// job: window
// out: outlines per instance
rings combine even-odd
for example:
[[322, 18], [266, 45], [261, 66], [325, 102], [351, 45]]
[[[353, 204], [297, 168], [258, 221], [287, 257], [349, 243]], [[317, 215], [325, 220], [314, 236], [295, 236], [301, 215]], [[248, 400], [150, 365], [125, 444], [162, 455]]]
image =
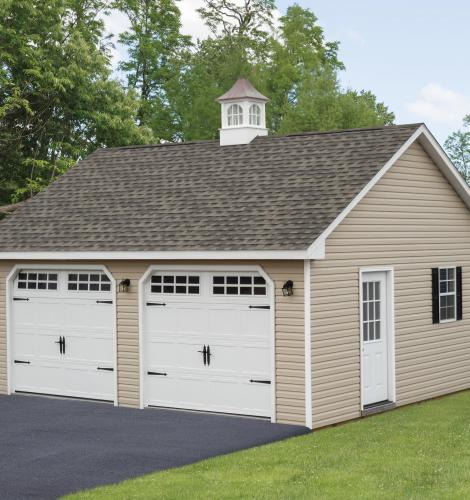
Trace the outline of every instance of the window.
[[456, 319], [456, 268], [439, 268], [439, 315], [440, 321], [448, 321]]
[[213, 278], [213, 295], [251, 295], [266, 296], [266, 282], [264, 278], [260, 276], [215, 275]]
[[18, 274], [17, 288], [25, 290], [57, 290], [58, 277], [57, 273], [39, 272], [35, 271], [31, 272], [25, 272], [23, 271]]
[[195, 295], [199, 294], [200, 288], [200, 280], [199, 276], [189, 275], [153, 275], [151, 278], [151, 293], [176, 294], [190, 294]]
[[249, 112], [249, 121], [250, 125], [260, 126], [261, 124], [261, 110], [260, 106], [256, 104], [252, 104], [250, 107]]
[[68, 273], [68, 291], [111, 291], [111, 285], [110, 280], [106, 274], [102, 273]]
[[237, 104], [232, 104], [228, 109], [228, 126], [235, 126], [242, 125], [243, 123], [243, 111], [241, 106]]
[[363, 340], [366, 341], [380, 340], [381, 336], [381, 311], [380, 304], [381, 306], [380, 289], [380, 281], [370, 281], [368, 282], [363, 282], [362, 287], [363, 315], [362, 319], [363, 323]]

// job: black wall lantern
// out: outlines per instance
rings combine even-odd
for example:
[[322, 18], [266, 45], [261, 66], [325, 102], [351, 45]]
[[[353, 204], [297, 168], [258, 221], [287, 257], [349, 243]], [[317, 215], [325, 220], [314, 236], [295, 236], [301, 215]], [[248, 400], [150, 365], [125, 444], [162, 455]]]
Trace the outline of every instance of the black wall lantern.
[[282, 288], [283, 295], [286, 296], [292, 296], [293, 294], [293, 292], [294, 284], [292, 280], [289, 280], [285, 282]]
[[128, 292], [130, 285], [130, 279], [123, 279], [119, 284], [119, 292]]

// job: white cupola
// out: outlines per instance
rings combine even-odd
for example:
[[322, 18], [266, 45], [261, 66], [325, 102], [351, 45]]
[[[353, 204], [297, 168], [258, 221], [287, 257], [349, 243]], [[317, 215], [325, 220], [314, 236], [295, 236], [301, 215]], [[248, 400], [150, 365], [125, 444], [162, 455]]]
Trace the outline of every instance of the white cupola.
[[268, 132], [266, 125], [265, 106], [268, 101], [266, 97], [256, 90], [250, 82], [243, 78], [239, 78], [230, 90], [216, 100], [221, 104], [221, 114], [222, 126], [220, 129], [220, 145], [248, 144], [257, 136], [266, 136]]

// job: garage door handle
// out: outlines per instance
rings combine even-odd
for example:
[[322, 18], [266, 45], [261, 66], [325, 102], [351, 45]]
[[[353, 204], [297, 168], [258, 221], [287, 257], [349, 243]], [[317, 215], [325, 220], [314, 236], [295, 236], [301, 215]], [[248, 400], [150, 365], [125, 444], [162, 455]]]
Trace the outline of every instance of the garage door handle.
[[106, 367], [97, 367], [97, 370], [108, 371], [114, 371], [114, 368]]
[[149, 302], [147, 302], [146, 305], [149, 306], [166, 306], [166, 303]]
[[162, 372], [158, 372], [148, 371], [147, 374], [149, 375], [166, 376], [167, 376], [167, 373]]
[[15, 360], [14, 359], [14, 363], [17, 364], [30, 364], [30, 362], [29, 361]]
[[253, 383], [267, 384], [271, 384], [271, 381], [269, 380], [260, 380], [250, 379], [250, 382]]
[[18, 297], [14, 297], [13, 300], [16, 301], [29, 301], [29, 298]]
[[250, 305], [249, 308], [252, 309], [270, 309], [270, 306], [268, 305], [262, 305], [258, 306], [254, 305]]
[[114, 302], [111, 300], [96, 300], [96, 303], [108, 304], [112, 304]]

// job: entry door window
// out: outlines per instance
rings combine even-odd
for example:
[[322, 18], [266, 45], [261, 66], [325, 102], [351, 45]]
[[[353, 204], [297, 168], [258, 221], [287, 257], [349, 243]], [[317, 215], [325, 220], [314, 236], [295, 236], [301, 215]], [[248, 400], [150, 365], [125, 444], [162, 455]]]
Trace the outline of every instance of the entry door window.
[[369, 282], [363, 282], [362, 288], [363, 298], [363, 339], [365, 342], [379, 340], [381, 339], [381, 292], [380, 281], [367, 281]]

